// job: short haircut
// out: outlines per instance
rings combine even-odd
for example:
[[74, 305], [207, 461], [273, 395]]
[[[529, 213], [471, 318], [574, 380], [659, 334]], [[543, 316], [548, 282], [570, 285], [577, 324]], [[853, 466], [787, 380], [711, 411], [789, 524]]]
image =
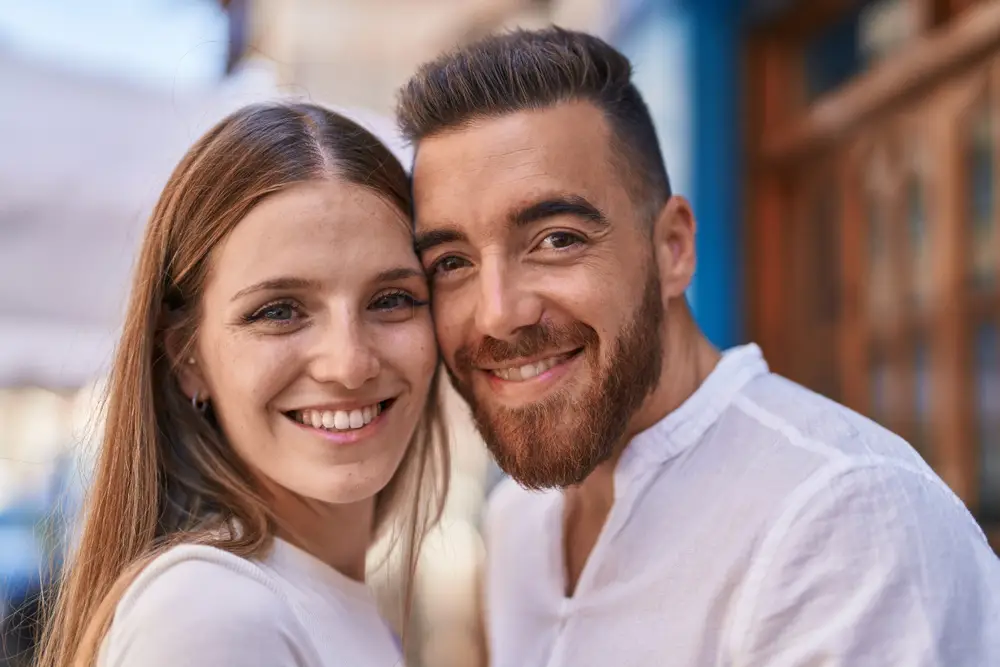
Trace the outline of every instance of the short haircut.
[[564, 102], [589, 101], [603, 112], [611, 129], [614, 166], [625, 171], [624, 180], [635, 203], [655, 216], [672, 192], [651, 115], [632, 79], [632, 65], [624, 55], [604, 41], [592, 35], [554, 27], [536, 31], [517, 30], [486, 37], [424, 64], [400, 91], [397, 112], [402, 134], [415, 145], [424, 139], [449, 130], [462, 128], [479, 119], [498, 117], [515, 112], [547, 108]]

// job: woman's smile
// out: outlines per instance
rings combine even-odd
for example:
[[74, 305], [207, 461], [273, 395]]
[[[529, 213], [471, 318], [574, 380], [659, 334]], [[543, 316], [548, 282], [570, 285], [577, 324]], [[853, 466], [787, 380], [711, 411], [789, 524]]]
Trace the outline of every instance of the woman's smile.
[[389, 412], [397, 399], [393, 398], [362, 404], [335, 406], [319, 406], [284, 412], [284, 416], [293, 422], [303, 430], [337, 444], [348, 444], [360, 442], [377, 434], [386, 420], [391, 419]]

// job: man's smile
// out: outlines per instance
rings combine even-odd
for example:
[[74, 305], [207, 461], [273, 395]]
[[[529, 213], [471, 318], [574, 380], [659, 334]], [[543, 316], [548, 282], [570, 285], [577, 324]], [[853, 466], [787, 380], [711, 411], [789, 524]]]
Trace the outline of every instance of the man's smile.
[[483, 366], [480, 369], [508, 382], [523, 382], [542, 375], [548, 371], [568, 361], [582, 351], [582, 347], [571, 351], [555, 354], [547, 353], [545, 357], [528, 358], [504, 362], [504, 365], [491, 367]]

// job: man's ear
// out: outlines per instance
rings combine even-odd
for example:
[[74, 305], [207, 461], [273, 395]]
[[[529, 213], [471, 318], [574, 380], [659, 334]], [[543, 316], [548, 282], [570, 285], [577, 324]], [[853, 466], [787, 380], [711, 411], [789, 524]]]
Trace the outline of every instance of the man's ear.
[[208, 388], [203, 375], [202, 366], [193, 345], [184, 345], [181, 332], [176, 329], [167, 329], [164, 340], [167, 355], [176, 373], [179, 385], [183, 393], [193, 400], [204, 401], [209, 398]]
[[682, 197], [674, 195], [665, 203], [654, 223], [652, 237], [655, 256], [659, 272], [662, 293], [665, 298], [670, 299], [683, 296], [692, 281], [696, 264], [695, 236], [696, 232], [696, 223], [690, 204]]

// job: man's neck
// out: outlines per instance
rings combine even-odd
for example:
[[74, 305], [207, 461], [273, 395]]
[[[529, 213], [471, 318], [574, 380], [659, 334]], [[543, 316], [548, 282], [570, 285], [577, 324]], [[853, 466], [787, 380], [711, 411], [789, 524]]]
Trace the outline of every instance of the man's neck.
[[586, 504], [590, 506], [600, 506], [613, 500], [613, 484], [614, 472], [621, 457], [631, 440], [638, 434], [648, 429], [680, 407], [700, 387], [715, 368], [722, 355], [702, 333], [694, 322], [685, 304], [678, 304], [682, 312], [668, 314], [668, 321], [673, 319], [675, 326], [666, 328], [663, 335], [664, 350], [660, 380], [655, 390], [647, 397], [639, 411], [632, 417], [621, 443], [610, 458], [599, 466], [579, 485], [567, 491], [590, 496]]
[[572, 593], [587, 558], [614, 503], [614, 473], [623, 453], [635, 435], [648, 429], [678, 408], [698, 389], [719, 362], [721, 355], [696, 326], [685, 304], [678, 304], [681, 313], [668, 313], [667, 322], [673, 322], [673, 326], [666, 327], [663, 335], [664, 351], [660, 382], [630, 421], [628, 429], [620, 445], [609, 459], [596, 468], [581, 484], [565, 489], [564, 544], [567, 580], [567, 595]]

